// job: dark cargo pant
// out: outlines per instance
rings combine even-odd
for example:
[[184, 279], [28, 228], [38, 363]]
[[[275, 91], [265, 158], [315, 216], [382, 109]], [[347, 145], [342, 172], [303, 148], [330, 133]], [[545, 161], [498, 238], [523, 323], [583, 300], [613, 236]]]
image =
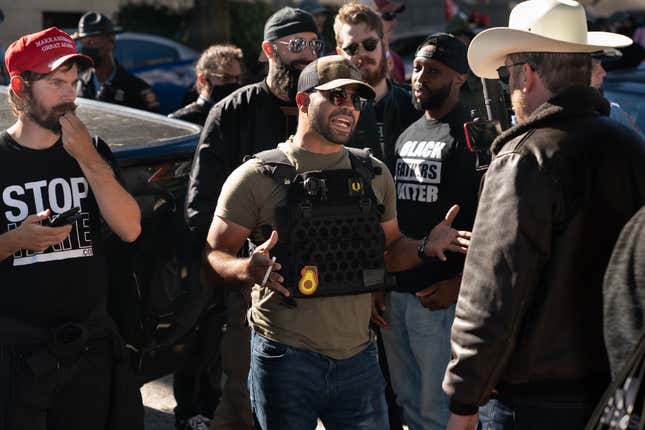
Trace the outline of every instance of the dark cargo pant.
[[109, 338], [88, 342], [81, 352], [63, 361], [57, 360], [48, 350], [46, 346], [0, 346], [0, 430], [70, 430], [101, 429], [106, 428], [109, 413], [113, 359], [113, 344]]

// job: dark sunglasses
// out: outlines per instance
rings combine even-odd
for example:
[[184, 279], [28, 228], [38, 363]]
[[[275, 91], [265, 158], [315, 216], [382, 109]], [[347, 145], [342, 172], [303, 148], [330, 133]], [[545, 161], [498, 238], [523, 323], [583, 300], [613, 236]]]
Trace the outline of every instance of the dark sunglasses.
[[518, 63], [513, 64], [506, 66], [502, 66], [496, 69], [497, 73], [498, 73], [499, 79], [503, 84], [508, 85], [509, 83], [510, 73], [509, 69], [512, 67], [521, 65], [528, 64], [527, 62], [520, 62]]
[[385, 12], [381, 14], [381, 18], [385, 21], [391, 21], [395, 19], [396, 19], [397, 14], [395, 13], [389, 12]]
[[[379, 44], [379, 39], [373, 38], [369, 38], [364, 40], [360, 43], [367, 52], [373, 52]], [[341, 49], [349, 55], [352, 56], [357, 55], [359, 47], [359, 43], [353, 43], [347, 46], [343, 47]]]
[[[330, 90], [319, 90], [320, 93], [331, 103], [336, 106], [342, 106], [348, 101], [349, 97], [348, 92], [343, 88], [338, 88]], [[354, 93], [351, 96], [351, 103], [356, 111], [361, 111], [363, 104], [363, 100], [358, 94]]]
[[308, 46], [310, 47], [314, 55], [319, 56], [323, 49], [323, 41], [319, 40], [312, 40], [308, 41], [304, 39], [300, 38], [296, 38], [288, 41], [278, 41], [277, 43], [281, 44], [288, 45], [288, 50], [293, 53], [300, 53]]

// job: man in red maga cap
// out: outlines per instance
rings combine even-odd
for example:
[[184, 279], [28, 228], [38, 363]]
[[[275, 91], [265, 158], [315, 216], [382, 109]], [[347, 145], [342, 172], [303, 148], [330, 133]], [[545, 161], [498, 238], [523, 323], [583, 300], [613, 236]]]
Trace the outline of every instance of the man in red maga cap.
[[122, 240], [132, 243], [140, 234], [140, 212], [136, 202], [117, 181], [112, 156], [107, 144], [97, 137], [93, 138], [75, 113], [76, 86], [79, 66], [91, 65], [91, 59], [76, 52], [74, 42], [68, 34], [54, 27], [21, 37], [7, 48], [5, 62], [10, 77], [9, 104], [17, 120], [12, 126], [0, 134], [0, 284], [4, 293], [0, 305], [0, 428], [8, 430], [23, 429], [40, 430], [101, 428], [142, 429], [142, 408], [138, 388], [129, 376], [125, 350], [114, 323], [106, 313], [107, 280], [108, 274], [102, 243], [102, 220]]

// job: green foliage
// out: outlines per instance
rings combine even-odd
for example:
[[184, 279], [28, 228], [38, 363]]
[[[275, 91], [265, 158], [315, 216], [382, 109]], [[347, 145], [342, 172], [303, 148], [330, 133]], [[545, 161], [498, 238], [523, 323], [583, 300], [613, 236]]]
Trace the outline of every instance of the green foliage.
[[246, 63], [248, 70], [255, 70], [259, 64], [257, 60], [261, 50], [261, 44], [263, 40], [264, 24], [268, 17], [272, 15], [274, 11], [270, 5], [262, 2], [246, 3], [231, 2], [229, 5], [231, 28], [231, 43], [241, 48], [244, 53]]
[[184, 42], [188, 26], [189, 27], [191, 8], [178, 9], [170, 8], [155, 0], [146, 3], [130, 1], [121, 5], [116, 14], [116, 21], [127, 31], [139, 32], [159, 35], [173, 39], [180, 42]]

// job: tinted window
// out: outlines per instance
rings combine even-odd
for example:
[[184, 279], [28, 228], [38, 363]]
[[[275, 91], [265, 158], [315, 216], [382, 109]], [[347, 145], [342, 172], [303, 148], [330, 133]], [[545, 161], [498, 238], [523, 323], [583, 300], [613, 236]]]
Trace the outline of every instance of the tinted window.
[[179, 61], [179, 55], [175, 48], [157, 43], [146, 41], [127, 39], [119, 39], [116, 44], [115, 55], [119, 63], [127, 69], [136, 68], [159, 64], [175, 62]]

